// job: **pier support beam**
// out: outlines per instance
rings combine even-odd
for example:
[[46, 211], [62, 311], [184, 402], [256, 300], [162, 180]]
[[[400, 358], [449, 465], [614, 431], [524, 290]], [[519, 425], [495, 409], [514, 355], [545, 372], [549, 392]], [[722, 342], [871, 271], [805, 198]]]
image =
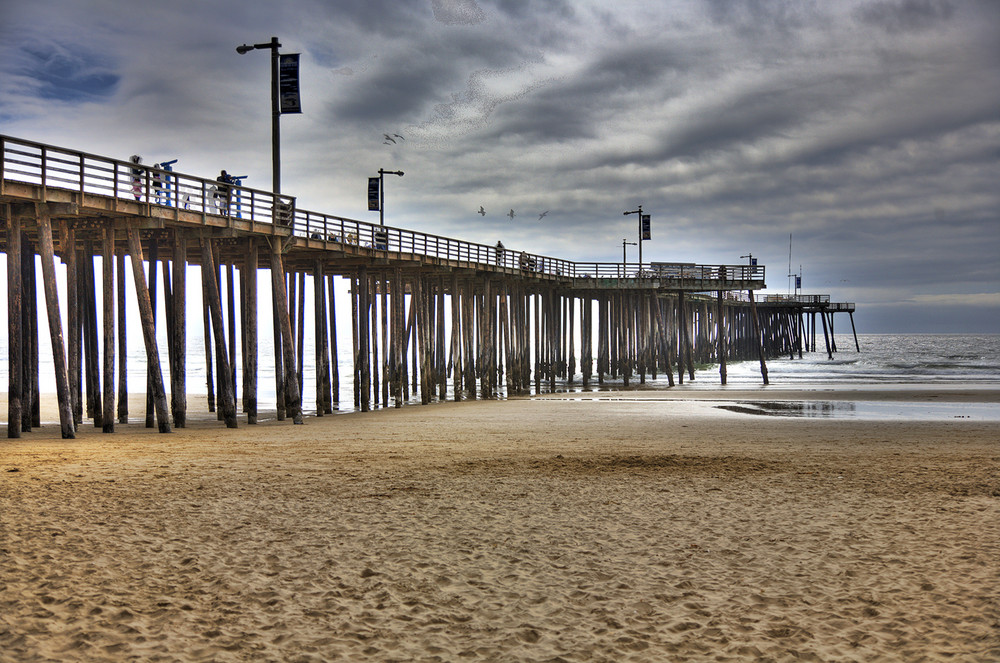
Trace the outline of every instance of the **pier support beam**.
[[115, 370], [115, 315], [114, 304], [115, 300], [114, 281], [115, 233], [113, 227], [108, 226], [103, 229], [102, 263], [103, 287], [103, 349], [104, 353], [103, 370], [103, 400], [102, 427], [103, 433], [113, 433], [115, 425], [115, 388], [114, 384]]
[[61, 318], [56, 280], [54, 251], [51, 222], [47, 203], [40, 203], [35, 207], [39, 225], [39, 248], [41, 255], [44, 288], [56, 381], [58, 405], [62, 439], [75, 439], [75, 429], [73, 418]]
[[147, 365], [150, 367], [155, 411], [160, 433], [167, 433], [171, 431], [160, 362], [153, 322], [153, 311], [143, 266], [143, 255], [138, 230], [130, 227], [127, 232], [134, 279], [139, 306], [141, 322], [147, 358]]
[[767, 385], [769, 382], [766, 364], [764, 347], [763, 342], [754, 292], [752, 290], [748, 290], [753, 328], [752, 333], [758, 354], [763, 384]]
[[21, 259], [21, 226], [19, 217], [13, 213], [12, 207], [8, 205], [6, 214], [7, 220], [7, 249], [6, 253], [7, 265], [8, 327], [8, 414], [7, 438], [21, 438], [21, 432], [23, 385], [22, 302]]
[[213, 247], [210, 239], [202, 239], [202, 273], [205, 280], [205, 291], [208, 297], [207, 306], [211, 319], [214, 338], [216, 346], [217, 368], [220, 386], [218, 397], [218, 408], [228, 428], [238, 427], [236, 414], [235, 393], [231, 368], [231, 361], [227, 355], [226, 341], [222, 319], [223, 315]]
[[174, 354], [171, 358], [171, 407], [175, 428], [186, 428], [186, 283], [187, 261], [187, 235], [182, 231], [175, 231], [172, 282], [172, 322], [170, 329]]
[[282, 352], [282, 363], [284, 367], [285, 405], [287, 412], [292, 418], [294, 424], [302, 424], [301, 394], [296, 373], [296, 366], [294, 342], [289, 314], [288, 301], [285, 286], [285, 274], [279, 241], [275, 239], [271, 249], [271, 262], [272, 286], [278, 318], [277, 322], [280, 327], [280, 340]]
[[257, 424], [258, 412], [257, 394], [258, 388], [257, 378], [258, 358], [257, 273], [259, 257], [259, 249], [256, 239], [251, 237], [247, 241], [247, 249], [241, 281], [243, 288], [241, 307], [243, 323], [243, 373], [244, 377], [243, 398], [243, 407], [249, 425]]

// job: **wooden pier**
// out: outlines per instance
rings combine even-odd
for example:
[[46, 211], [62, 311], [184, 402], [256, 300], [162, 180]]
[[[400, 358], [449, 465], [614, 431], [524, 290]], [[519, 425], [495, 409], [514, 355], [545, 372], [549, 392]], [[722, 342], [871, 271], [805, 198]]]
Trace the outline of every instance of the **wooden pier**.
[[[220, 192], [214, 180], [154, 169], [96, 155], [0, 136], [0, 214], [6, 229], [1, 249], [7, 254], [9, 354], [8, 436], [17, 437], [39, 425], [39, 326], [36, 261], [39, 257], [63, 437], [73, 437], [86, 418], [107, 433], [128, 420], [125, 278], [131, 270], [148, 366], [146, 425], [166, 432], [186, 425], [187, 400], [186, 355], [189, 323], [203, 326], [208, 374], [208, 405], [228, 427], [257, 422], [259, 361], [274, 361], [277, 419], [303, 423], [303, 392], [315, 394], [315, 417], [337, 410], [341, 379], [353, 381], [354, 406], [361, 410], [446, 399], [491, 398], [579, 382], [585, 385], [620, 379], [625, 386], [666, 375], [670, 385], [693, 379], [696, 365], [718, 363], [723, 384], [728, 360], [758, 360], [764, 384], [768, 383], [766, 359], [816, 350], [816, 315], [822, 320], [827, 353], [832, 356], [833, 313], [854, 311], [854, 304], [831, 303], [828, 296], [755, 297], [765, 286], [763, 265], [729, 265], [586, 263], [526, 253], [297, 209], [295, 197], [244, 187]], [[339, 375], [337, 358], [346, 333], [337, 334], [336, 306], [350, 307], [353, 375]], [[189, 320], [187, 301], [189, 267], [200, 267], [203, 311]], [[261, 305], [273, 328], [274, 357], [257, 356]], [[258, 302], [259, 270], [269, 271], [273, 301]], [[158, 310], [166, 321], [167, 357], [160, 356], [155, 325]], [[336, 278], [350, 281], [350, 302], [336, 302]], [[304, 361], [314, 361], [315, 384], [303, 385]], [[66, 289], [59, 293], [56, 258], [64, 265]], [[313, 329], [305, 330], [306, 308], [312, 308]], [[308, 333], [315, 356], [303, 356]], [[169, 367], [169, 385], [163, 379], [163, 362]], [[60, 295], [68, 300], [63, 318]]]

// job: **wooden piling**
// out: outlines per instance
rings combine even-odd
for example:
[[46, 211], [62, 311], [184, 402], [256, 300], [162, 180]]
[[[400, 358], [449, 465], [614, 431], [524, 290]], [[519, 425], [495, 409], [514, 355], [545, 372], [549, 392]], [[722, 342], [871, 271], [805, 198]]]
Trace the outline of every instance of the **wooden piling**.
[[114, 381], [115, 373], [115, 318], [114, 303], [115, 299], [114, 284], [115, 233], [113, 226], [106, 226], [103, 230], [102, 265], [103, 281], [103, 329], [104, 371], [102, 429], [104, 433], [113, 433], [115, 429], [114, 409], [115, 389]]
[[35, 206], [39, 225], [39, 246], [43, 276], [43, 280], [56, 382], [59, 415], [62, 439], [75, 439], [75, 429], [73, 418], [61, 317], [55, 271], [55, 260], [51, 221], [47, 203], [40, 203]]
[[271, 250], [271, 261], [272, 285], [276, 299], [281, 336], [283, 363], [285, 367], [285, 389], [287, 414], [291, 416], [294, 424], [303, 424], [301, 405], [301, 397], [296, 372], [295, 350], [293, 341], [289, 311], [284, 284], [285, 280], [283, 262], [279, 243], [275, 240]]
[[116, 254], [117, 323], [118, 343], [118, 392], [117, 413], [118, 423], [127, 425], [129, 410], [128, 406], [127, 375], [127, 333], [126, 292], [125, 250]]
[[257, 381], [258, 359], [258, 297], [257, 293], [258, 285], [257, 273], [259, 258], [259, 246], [255, 238], [247, 239], [243, 270], [241, 274], [242, 291], [241, 306], [244, 330], [244, 344], [242, 353], [244, 382], [243, 393], [243, 408], [249, 425], [257, 424], [258, 414], [258, 385]]
[[7, 206], [6, 216], [7, 220], [7, 279], [8, 315], [8, 407], [7, 430], [8, 438], [20, 438], [22, 433], [23, 363], [22, 291], [21, 250], [21, 226], [20, 219], [11, 206]]
[[218, 408], [228, 428], [238, 428], [236, 411], [235, 392], [233, 388], [233, 374], [230, 368], [230, 360], [227, 355], [226, 340], [224, 332], [222, 306], [215, 262], [214, 250], [210, 239], [201, 238], [202, 274], [205, 283], [205, 291], [207, 296], [206, 307], [209, 311], [216, 348], [217, 366], [219, 381]]
[[169, 332], [173, 340], [174, 353], [170, 360], [171, 386], [171, 408], [175, 428], [186, 428], [186, 323], [186, 307], [187, 237], [183, 231], [177, 230], [174, 234], [174, 242], [172, 284], [172, 321]]
[[153, 311], [142, 263], [143, 255], [138, 230], [133, 227], [127, 230], [129, 247], [137, 296], [139, 304], [140, 318], [148, 364], [152, 369], [155, 412], [160, 433], [169, 433], [171, 429], [168, 414], [161, 369], [153, 322]]

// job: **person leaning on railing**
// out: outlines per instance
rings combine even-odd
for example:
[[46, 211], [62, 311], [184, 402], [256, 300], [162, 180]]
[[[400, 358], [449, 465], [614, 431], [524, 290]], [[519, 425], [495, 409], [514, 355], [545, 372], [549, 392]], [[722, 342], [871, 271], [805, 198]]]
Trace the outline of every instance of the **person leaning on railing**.
[[217, 178], [218, 185], [215, 194], [216, 201], [222, 215], [227, 216], [229, 215], [230, 200], [232, 191], [232, 185], [236, 183], [236, 179], [229, 175], [226, 170], [222, 170]]

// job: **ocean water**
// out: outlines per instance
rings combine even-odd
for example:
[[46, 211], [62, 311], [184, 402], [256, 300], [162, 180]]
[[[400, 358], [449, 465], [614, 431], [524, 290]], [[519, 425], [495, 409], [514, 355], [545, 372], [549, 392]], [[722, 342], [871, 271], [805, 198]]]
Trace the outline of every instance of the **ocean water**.
[[[812, 385], [857, 388], [933, 388], [938, 389], [969, 388], [1000, 389], [1000, 334], [981, 335], [909, 334], [858, 334], [860, 351], [856, 350], [852, 335], [837, 335], [837, 351], [830, 360], [819, 338], [820, 352], [803, 354], [803, 359], [778, 358], [767, 361], [769, 379], [772, 385], [796, 388]], [[759, 364], [754, 361], [727, 365], [727, 382], [731, 385], [744, 386], [761, 383]], [[696, 372], [696, 383], [719, 383], [718, 367]]]
[[[727, 385], [720, 391], [755, 389], [760, 391], [753, 401], [734, 401], [716, 404], [718, 408], [750, 415], [878, 420], [941, 421], [945, 420], [1000, 421], [1000, 408], [992, 394], [981, 402], [951, 402], [947, 392], [970, 390], [1000, 393], [1000, 335], [888, 334], [858, 334], [859, 350], [855, 348], [853, 336], [836, 336], [837, 351], [830, 360], [823, 346], [818, 353], [803, 353], [802, 359], [784, 357], [767, 361], [769, 385], [763, 386], [758, 362], [741, 362], [727, 366]], [[932, 391], [939, 401], [904, 402], [865, 397], [865, 391]], [[673, 391], [720, 389], [718, 366], [696, 372], [696, 379]], [[782, 392], [793, 390], [817, 393], [815, 400], [783, 399]], [[848, 400], [836, 393], [845, 391], [858, 392]]]
[[[727, 363], [727, 384], [720, 392], [762, 388], [777, 403], [788, 403], [780, 398], [783, 390], [812, 390], [823, 392], [842, 390], [929, 389], [943, 392], [961, 389], [1000, 390], [1000, 335], [911, 335], [859, 334], [860, 351], [855, 349], [853, 336], [837, 334], [837, 351], [830, 360], [823, 346], [818, 353], [804, 352], [802, 359], [785, 357], [767, 360], [770, 385], [763, 388], [758, 361]], [[689, 392], [720, 389], [718, 366], [696, 370], [696, 379], [671, 388], [663, 374], [642, 384], [634, 378], [626, 388], [621, 379], [606, 378], [603, 385], [582, 389], [579, 371], [572, 384], [557, 384], [556, 391], [570, 393], [645, 390], [661, 390], [674, 396]], [[866, 412], [884, 418], [887, 405], [867, 401], [850, 405], [833, 405], [818, 396], [815, 405], [779, 405], [762, 414], [790, 416], [857, 416]], [[262, 419], [275, 408], [274, 351], [270, 338], [262, 333], [259, 350], [258, 401]], [[189, 403], [199, 408], [198, 399], [204, 398], [207, 377], [203, 341], [199, 334], [189, 334], [187, 359]], [[350, 339], [339, 339], [340, 414], [354, 411], [353, 381]], [[127, 364], [130, 393], [141, 393], [145, 385], [146, 357], [139, 334], [130, 337]], [[308, 413], [315, 410], [315, 369], [311, 364], [314, 348], [306, 337], [303, 373], [303, 408]], [[52, 361], [44, 341], [40, 363], [40, 386], [43, 393], [56, 392]], [[1000, 419], [1000, 407], [988, 403], [969, 406], [976, 411], [969, 418]], [[0, 345], [0, 390], [5, 390], [8, 374], [5, 342]], [[959, 404], [942, 405], [938, 418], [954, 417]], [[165, 338], [159, 349], [164, 369], [164, 383], [169, 385]], [[909, 416], [911, 406], [899, 405], [900, 416]], [[758, 408], [762, 406], [736, 403], [738, 407]], [[926, 413], [932, 411], [925, 405], [914, 408]], [[419, 402], [419, 395], [411, 392], [411, 402]], [[542, 394], [550, 391], [547, 385], [541, 385]], [[237, 377], [238, 399], [242, 377]], [[242, 362], [237, 351], [237, 366]]]

